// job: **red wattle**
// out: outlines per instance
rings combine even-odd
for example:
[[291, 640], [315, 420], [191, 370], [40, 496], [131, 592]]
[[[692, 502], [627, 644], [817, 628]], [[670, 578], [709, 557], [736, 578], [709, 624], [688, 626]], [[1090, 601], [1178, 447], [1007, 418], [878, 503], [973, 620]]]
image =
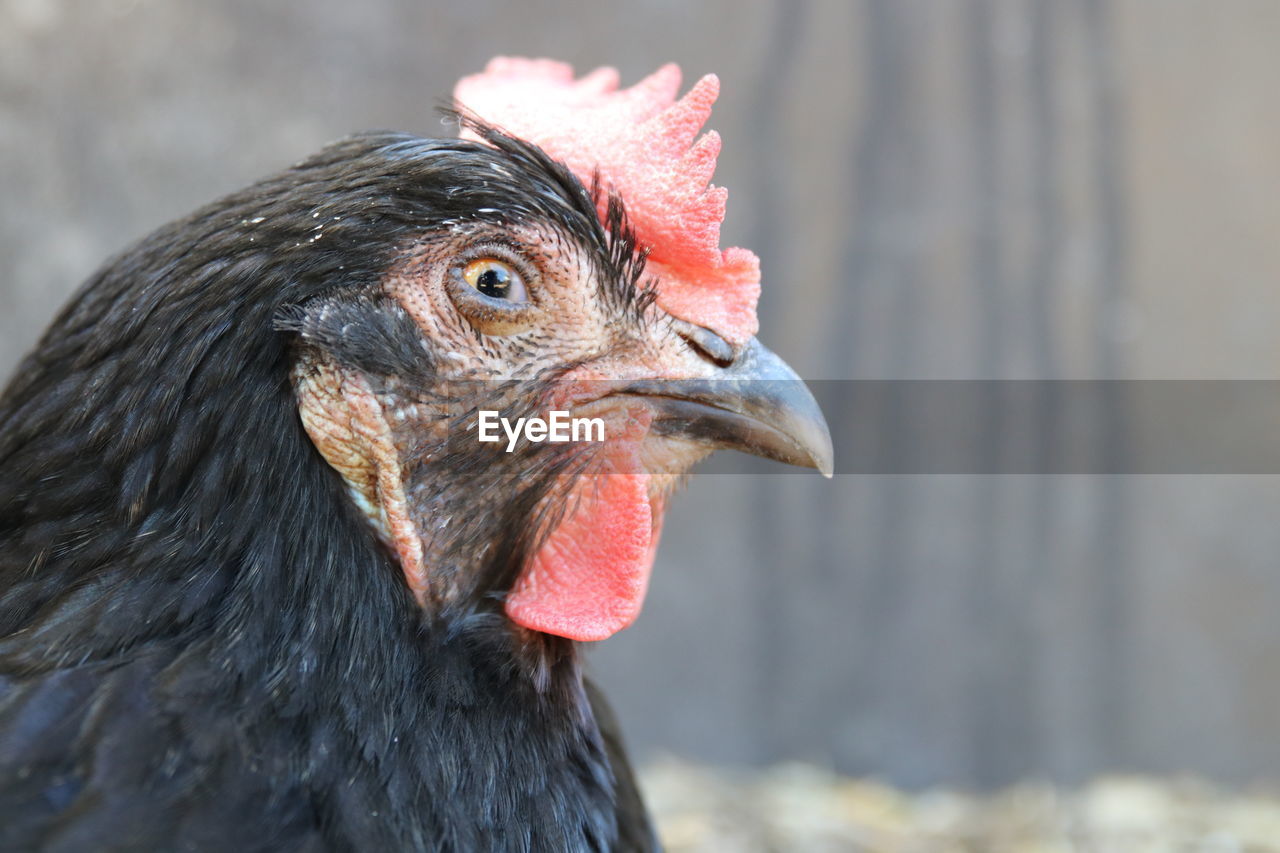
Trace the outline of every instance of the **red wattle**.
[[649, 475], [644, 473], [590, 475], [579, 478], [569, 499], [572, 512], [558, 525], [521, 575], [506, 602], [507, 617], [525, 628], [580, 641], [600, 641], [629, 626], [641, 611], [658, 540], [649, 494]]

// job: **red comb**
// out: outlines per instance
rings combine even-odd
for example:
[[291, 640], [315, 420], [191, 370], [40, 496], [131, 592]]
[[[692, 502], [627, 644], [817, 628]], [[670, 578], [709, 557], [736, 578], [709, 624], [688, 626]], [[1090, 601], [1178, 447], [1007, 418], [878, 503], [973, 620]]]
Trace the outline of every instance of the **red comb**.
[[631, 88], [619, 90], [617, 70], [603, 67], [575, 80], [571, 66], [562, 62], [501, 57], [491, 60], [484, 72], [461, 79], [454, 90], [455, 102], [485, 121], [538, 146], [567, 165], [587, 185], [595, 172], [622, 197], [638, 242], [649, 250], [648, 272], [657, 278], [658, 303], [673, 315], [713, 330], [737, 344], [754, 335], [760, 282], [758, 257], [744, 248], [718, 248], [727, 190], [709, 184], [720, 148], [720, 136], [711, 130], [695, 142], [718, 94], [719, 82], [714, 75], [703, 76], [683, 98], [676, 100], [682, 74], [675, 64], [667, 64]]

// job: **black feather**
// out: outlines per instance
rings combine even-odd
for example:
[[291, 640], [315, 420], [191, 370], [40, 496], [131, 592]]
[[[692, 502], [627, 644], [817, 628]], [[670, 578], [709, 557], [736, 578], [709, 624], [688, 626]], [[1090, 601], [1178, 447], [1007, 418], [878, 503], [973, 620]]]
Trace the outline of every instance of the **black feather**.
[[[419, 238], [460, 221], [549, 222], [636, 286], [643, 260], [633, 249], [619, 205], [605, 228], [596, 216], [593, 194], [536, 148], [485, 128], [486, 144], [385, 134], [356, 137], [158, 231], [105, 266], [71, 299], [0, 398], [0, 850], [591, 850], [644, 848], [650, 835], [614, 735], [601, 734], [572, 643], [515, 632], [491, 594], [444, 614], [426, 615], [301, 428], [289, 376], [297, 340], [319, 346], [354, 367], [406, 375], [433, 370], [397, 306], [380, 301], [372, 286]], [[498, 512], [486, 502], [490, 527], [459, 538], [454, 556], [481, 560], [497, 594], [531, 544], [516, 531], [566, 460], [551, 461]]]

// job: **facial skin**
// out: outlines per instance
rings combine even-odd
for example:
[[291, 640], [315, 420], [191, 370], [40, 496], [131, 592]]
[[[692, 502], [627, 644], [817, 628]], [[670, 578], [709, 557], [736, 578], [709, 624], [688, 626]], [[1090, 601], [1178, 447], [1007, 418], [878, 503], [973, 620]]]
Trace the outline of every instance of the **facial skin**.
[[[490, 131], [496, 161], [458, 188], [501, 197], [498, 187], [485, 188], [493, 173], [512, 179], [510, 209], [484, 203], [462, 210], [404, 241], [398, 258], [377, 281], [302, 305], [283, 327], [302, 333], [293, 375], [302, 422], [318, 450], [344, 480], [352, 500], [398, 559], [406, 585], [428, 613], [472, 607], [484, 599], [506, 599], [508, 616], [525, 627], [574, 639], [601, 639], [631, 623], [640, 609], [666, 500], [693, 463], [718, 447], [734, 447], [789, 462], [829, 469], [830, 440], [815, 404], [794, 373], [753, 339], [737, 345], [662, 308], [661, 281], [648, 276], [619, 199], [609, 197], [604, 218], [597, 215], [597, 195], [535, 149]], [[563, 411], [604, 421], [606, 441], [525, 445], [514, 454], [477, 439], [477, 412], [483, 408], [514, 418]]]
[[[305, 353], [294, 373], [303, 422], [319, 450], [346, 481], [354, 499], [400, 559], [406, 582], [424, 606], [442, 606], [458, 595], [457, 569], [438, 569], [450, 549], [447, 537], [432, 534], [433, 502], [420, 499], [446, 485], [422, 480], [432, 458], [448, 455], [450, 444], [476, 444], [474, 411], [481, 408], [508, 410], [534, 391], [538, 402], [533, 411], [564, 410], [605, 420], [606, 445], [581, 443], [570, 448], [545, 448], [546, 454], [577, 456], [576, 468], [589, 476], [644, 472], [655, 474], [648, 483], [656, 528], [664, 498], [687, 468], [714, 448], [677, 437], [650, 435], [651, 405], [644, 398], [608, 395], [619, 383], [634, 379], [710, 379], [718, 368], [680, 333], [682, 325], [638, 292], [629, 299], [607, 299], [621, 283], [602, 279], [619, 271], [603, 269], [573, 237], [544, 222], [509, 226], [468, 224], [424, 242], [381, 282], [381, 288], [416, 325], [435, 366], [430, 378], [368, 374], [345, 367], [317, 352]], [[524, 299], [498, 299], [485, 294], [466, 281], [466, 268], [478, 264], [512, 274], [523, 287]]]

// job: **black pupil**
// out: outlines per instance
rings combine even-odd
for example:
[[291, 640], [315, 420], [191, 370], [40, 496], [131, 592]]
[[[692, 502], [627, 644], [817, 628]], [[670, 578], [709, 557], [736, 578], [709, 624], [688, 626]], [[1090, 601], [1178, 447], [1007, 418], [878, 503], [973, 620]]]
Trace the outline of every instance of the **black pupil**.
[[509, 272], [499, 267], [488, 267], [479, 276], [476, 281], [476, 288], [483, 294], [492, 298], [505, 299], [509, 293], [511, 276]]

